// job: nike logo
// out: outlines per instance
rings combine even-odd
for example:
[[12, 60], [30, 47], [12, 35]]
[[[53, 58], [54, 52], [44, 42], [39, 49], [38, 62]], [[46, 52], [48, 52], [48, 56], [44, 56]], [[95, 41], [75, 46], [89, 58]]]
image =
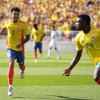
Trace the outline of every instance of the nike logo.
[[85, 42], [83, 41], [82, 39], [81, 43]]

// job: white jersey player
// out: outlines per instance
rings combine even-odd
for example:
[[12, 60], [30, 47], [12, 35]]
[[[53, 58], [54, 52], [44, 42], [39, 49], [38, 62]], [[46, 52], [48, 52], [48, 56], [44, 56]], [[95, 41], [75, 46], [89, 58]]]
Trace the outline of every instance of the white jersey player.
[[51, 53], [51, 49], [54, 47], [56, 52], [58, 56], [57, 59], [60, 59], [61, 57], [59, 52], [57, 48], [57, 32], [55, 30], [55, 26], [52, 26], [51, 38], [47, 41], [50, 42], [48, 52], [48, 56], [45, 58], [50, 58]]

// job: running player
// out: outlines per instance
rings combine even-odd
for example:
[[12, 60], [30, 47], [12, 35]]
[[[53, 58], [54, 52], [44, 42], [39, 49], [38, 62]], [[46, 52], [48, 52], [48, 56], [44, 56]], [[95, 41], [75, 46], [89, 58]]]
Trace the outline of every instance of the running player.
[[68, 69], [66, 69], [62, 75], [69, 76], [71, 72], [71, 71], [74, 67], [79, 61], [81, 57], [83, 49], [83, 47], [93, 63], [95, 67], [94, 76], [93, 74], [94, 79], [96, 82], [96, 83], [100, 85], [100, 29], [92, 29], [90, 25], [90, 23], [91, 21], [89, 16], [84, 14], [81, 15], [80, 14], [76, 20], [76, 24], [75, 25], [77, 29], [77, 30], [81, 30], [81, 32], [77, 35], [75, 40], [76, 44], [77, 53]]
[[34, 49], [34, 54], [35, 62], [37, 62], [37, 47], [39, 50], [41, 56], [42, 54], [42, 41], [45, 35], [45, 32], [41, 29], [38, 28], [37, 24], [34, 24], [34, 28], [33, 28], [31, 33], [32, 37], [33, 39], [34, 37], [34, 44], [35, 42]]
[[[9, 60], [9, 64], [8, 77], [9, 88], [8, 93], [9, 96], [13, 95], [13, 85], [12, 87], [13, 82], [14, 68], [14, 64], [16, 58], [18, 63], [18, 64], [20, 68], [20, 77], [23, 78], [24, 78], [24, 72], [25, 68], [24, 61], [24, 54], [22, 53], [25, 53], [21, 51], [23, 51], [22, 48], [24, 44], [28, 41], [29, 41], [30, 37], [29, 33], [29, 29], [28, 27], [23, 21], [19, 20], [20, 13], [20, 9], [16, 7], [15, 7], [11, 9], [11, 19], [10, 19], [6, 21], [5, 20], [4, 26], [1, 31], [0, 34], [1, 35], [7, 30], [8, 30], [7, 43], [7, 55]], [[25, 40], [24, 37], [24, 36], [26, 36]], [[22, 39], [24, 40], [21, 40]]]
[[51, 30], [52, 28], [51, 37], [51, 38], [47, 41], [51, 43], [49, 43], [48, 56], [46, 57], [47, 59], [50, 58], [51, 52], [51, 48], [52, 50], [53, 46], [58, 56], [57, 59], [61, 59], [60, 53], [59, 52], [57, 48], [57, 33], [55, 29], [55, 26], [52, 26]]

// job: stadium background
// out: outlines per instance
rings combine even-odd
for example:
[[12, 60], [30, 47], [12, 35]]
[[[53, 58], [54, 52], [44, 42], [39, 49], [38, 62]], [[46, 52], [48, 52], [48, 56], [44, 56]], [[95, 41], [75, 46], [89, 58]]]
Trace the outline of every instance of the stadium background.
[[[100, 26], [100, 21], [99, 0], [0, 0], [0, 28], [4, 27], [3, 26], [4, 20], [10, 18], [10, 10], [13, 6], [17, 6], [21, 8], [21, 16], [20, 18], [26, 22], [29, 26], [31, 29], [34, 22], [38, 23], [40, 28], [43, 28], [46, 33], [46, 36], [43, 41], [43, 56], [42, 57], [38, 55], [38, 63], [34, 63], [33, 54], [32, 49], [33, 51], [33, 41], [31, 40], [25, 45], [26, 47], [25, 60], [26, 68], [25, 73], [25, 77], [22, 81], [19, 77], [20, 71], [16, 62], [15, 63], [14, 85], [14, 94], [12, 97], [8, 97], [7, 93], [8, 91], [8, 82], [7, 78], [8, 66], [8, 60], [6, 56], [6, 32], [4, 35], [0, 36], [0, 100], [34, 100], [87, 100], [100, 100], [100, 90], [99, 88], [100, 86], [95, 83], [93, 79], [93, 72], [95, 67], [93, 65], [88, 56], [84, 53], [83, 54], [81, 59], [79, 63], [77, 64], [70, 77], [61, 77], [61, 74], [65, 68], [69, 66], [75, 54], [76, 53], [68, 53], [71, 52], [76, 52], [75, 47], [74, 38], [78, 32], [76, 30], [74, 26], [74, 22], [78, 14], [86, 13], [87, 14], [91, 17], [92, 23], [91, 22], [92, 28], [99, 28]], [[58, 60], [57, 58], [56, 60], [56, 53], [52, 53], [52, 55], [50, 59], [46, 59], [43, 57], [47, 55], [47, 52], [45, 52], [48, 48], [48, 44], [47, 40], [50, 36], [50, 26], [55, 23], [58, 33], [58, 47], [61, 54], [62, 59]]]
[[[78, 32], [76, 30], [74, 23], [77, 15], [82, 14], [87, 14], [91, 17], [92, 23], [91, 21], [92, 28], [99, 28], [100, 26], [100, 9], [99, 11], [100, 5], [100, 1], [98, 0], [0, 0], [0, 30], [3, 26], [3, 24], [5, 20], [10, 18], [10, 12], [11, 8], [15, 6], [20, 7], [21, 11], [21, 15], [20, 18], [28, 24], [30, 29], [32, 29], [34, 23], [36, 23], [40, 26], [38, 27], [41, 28], [45, 31], [46, 35], [43, 42], [43, 50], [46, 51], [47, 51], [48, 47], [47, 49], [49, 43], [47, 43], [47, 39], [49, 38], [51, 30], [50, 31], [50, 26], [55, 25], [58, 32], [58, 48], [60, 51], [61, 52], [75, 52], [75, 49], [74, 38]], [[2, 36], [0, 38], [0, 48], [1, 50], [5, 50], [6, 49], [6, 37], [7, 32]], [[33, 50], [33, 44], [31, 40], [26, 44], [26, 50]], [[2, 45], [3, 42], [5, 45]]]

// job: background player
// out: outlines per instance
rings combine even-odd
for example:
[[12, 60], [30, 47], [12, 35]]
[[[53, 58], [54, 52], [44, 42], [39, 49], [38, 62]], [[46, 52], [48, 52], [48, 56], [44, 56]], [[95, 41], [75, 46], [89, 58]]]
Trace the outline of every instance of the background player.
[[71, 72], [71, 71], [74, 67], [79, 61], [81, 57], [83, 49], [84, 48], [86, 52], [95, 66], [96, 66], [94, 73], [94, 79], [96, 82], [96, 83], [100, 85], [100, 29], [94, 29], [96, 30], [91, 29], [90, 22], [91, 21], [89, 16], [84, 14], [81, 15], [80, 14], [76, 20], [76, 24], [75, 25], [78, 31], [79, 30], [83, 30], [76, 36], [76, 40], [75, 38], [77, 52], [76, 55], [68, 69], [66, 69], [62, 75], [69, 76]]
[[[24, 55], [22, 51], [22, 46], [30, 39], [29, 32], [29, 28], [27, 26], [23, 21], [19, 20], [20, 13], [20, 9], [16, 7], [15, 7], [11, 9], [11, 19], [7, 20], [4, 25], [3, 29], [1, 30], [0, 35], [1, 35], [7, 30], [8, 30], [7, 43], [7, 55], [9, 60], [9, 64], [8, 77], [9, 87], [8, 94], [10, 97], [13, 93], [13, 88], [12, 84], [13, 82], [14, 68], [14, 63], [16, 58], [21, 71], [21, 73], [20, 77], [23, 78], [24, 78], [24, 72], [25, 68], [24, 61]], [[21, 40], [24, 35], [26, 36], [26, 38], [22, 40]]]
[[31, 33], [32, 37], [33, 39], [34, 37], [34, 44], [35, 42], [34, 49], [34, 54], [35, 62], [37, 62], [37, 47], [39, 50], [41, 56], [42, 54], [42, 39], [44, 38], [45, 34], [45, 32], [41, 29], [38, 28], [37, 24], [34, 24], [34, 28], [33, 28]]
[[49, 43], [48, 56], [45, 58], [50, 58], [51, 52], [51, 48], [52, 50], [53, 46], [58, 56], [57, 59], [61, 59], [60, 53], [59, 52], [57, 48], [57, 33], [55, 29], [55, 26], [52, 26], [51, 30], [52, 30], [51, 34], [51, 38], [47, 41], [51, 43]]

